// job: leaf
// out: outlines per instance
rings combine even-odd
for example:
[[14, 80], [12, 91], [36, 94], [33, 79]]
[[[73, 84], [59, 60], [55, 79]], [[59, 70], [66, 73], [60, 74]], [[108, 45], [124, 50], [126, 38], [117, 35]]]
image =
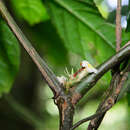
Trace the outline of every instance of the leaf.
[[[111, 56], [115, 53], [116, 38], [115, 37], [115, 25], [106, 22], [105, 20], [100, 14], [97, 8], [88, 0], [85, 3], [85, 0], [52, 0], [51, 2], [46, 0], [52, 21], [55, 26], [67, 49], [75, 53], [80, 55], [82, 58], [87, 59], [90, 63], [94, 63], [95, 59], [100, 64]], [[128, 41], [130, 36], [130, 32], [129, 34], [127, 34], [123, 32], [122, 36], [123, 43]], [[106, 76], [104, 81], [108, 81], [110, 79], [110, 75]]]
[[129, 32], [130, 32], [130, 10], [129, 8], [129, 12], [127, 16], [127, 26], [126, 31]]
[[127, 26], [126, 31], [129, 32], [130, 32], [130, 1], [129, 3], [128, 8], [127, 21]]
[[[48, 1], [47, 1], [50, 10], [49, 10], [51, 15], [52, 21], [56, 27], [67, 48], [72, 51], [86, 57], [86, 53], [90, 53], [94, 50], [94, 57], [100, 62], [101, 62], [113, 55], [115, 52], [115, 46], [116, 42], [115, 37], [115, 26], [111, 24], [106, 22], [101, 16], [100, 14], [95, 7], [87, 6], [86, 4], [72, 0], [54, 0], [50, 2]], [[127, 41], [129, 40], [130, 32], [126, 38], [126, 36], [124, 32], [123, 33], [123, 40]]]
[[104, 18], [107, 18], [109, 14], [109, 8], [107, 2], [103, 0], [94, 0], [95, 3], [99, 11]]
[[[111, 42], [110, 42], [108, 37], [110, 37], [114, 35], [114, 31], [113, 33], [114, 28], [112, 27], [108, 29], [110, 30], [105, 29], [104, 31], [104, 27], [110, 26], [109, 25], [105, 23], [97, 13], [97, 10], [96, 10], [91, 7], [87, 7], [86, 4], [83, 4], [79, 2], [75, 2], [72, 0], [63, 0], [61, 1], [57, 0], [54, 2], [48, 2], [52, 20], [65, 44], [66, 47], [70, 50], [80, 55], [85, 58], [86, 56], [89, 61], [92, 58], [87, 55], [91, 53], [89, 52], [92, 50], [94, 50], [94, 55], [96, 56], [97, 54], [103, 56], [104, 58], [99, 58], [104, 60], [105, 57], [106, 56], [102, 55], [102, 51], [105, 52], [105, 49], [103, 48], [107, 48], [111, 52], [113, 52], [106, 55], [108, 55], [106, 58], [113, 54], [114, 52], [115, 47], [112, 42], [116, 39], [114, 38], [116, 37], [112, 37], [111, 40], [113, 39], [113, 41]], [[112, 29], [113, 34], [110, 35], [106, 37], [104, 35], [105, 35], [110, 31], [112, 31], [109, 29]], [[55, 4], [58, 3], [59, 5]], [[96, 23], [95, 21], [96, 18]]]
[[27, 21], [30, 25], [33, 25], [38, 23], [49, 19], [49, 17], [47, 13], [46, 9], [43, 4], [41, 0], [11, 0], [13, 6], [15, 10], [15, 13], [20, 17]]
[[94, 6], [94, 2], [93, 1], [95, 0], [75, 0], [75, 1], [83, 3], [86, 3], [86, 5], [93, 6]]
[[16, 39], [12, 32], [11, 32], [9, 28], [1, 18], [0, 21], [0, 96], [5, 93], [8, 93], [10, 90], [17, 72], [18, 72], [20, 60], [20, 52], [17, 40]]
[[56, 73], [57, 75], [57, 73], [60, 68], [64, 69], [67, 64], [67, 60], [68, 60], [67, 54], [68, 54], [66, 49], [63, 44], [60, 43], [62, 43], [61, 39], [60, 39], [58, 34], [57, 34], [55, 29], [51, 22], [50, 21], [44, 22], [33, 27], [34, 28], [27, 27], [28, 32], [31, 36], [31, 40], [35, 43], [37, 44], [37, 48], [39, 48], [42, 56], [43, 54], [46, 60], [47, 58], [48, 63], [53, 66], [50, 67], [53, 68]]

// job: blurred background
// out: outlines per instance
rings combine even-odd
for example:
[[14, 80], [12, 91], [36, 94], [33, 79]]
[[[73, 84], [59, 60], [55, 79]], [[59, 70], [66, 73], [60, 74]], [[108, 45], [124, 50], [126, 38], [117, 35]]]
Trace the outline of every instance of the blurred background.
[[[0, 100], [0, 129], [4, 130], [57, 130], [59, 125], [58, 109], [54, 104], [53, 99], [53, 95], [49, 88], [45, 82], [37, 68], [21, 45], [19, 50], [21, 51], [20, 58], [20, 67], [10, 93], [8, 95], [4, 95]], [[58, 76], [65, 75], [64, 71], [66, 66], [70, 72], [73, 67], [75, 71], [80, 67], [80, 62], [85, 58], [67, 48], [53, 23], [54, 22], [48, 12], [50, 11], [46, 1], [36, 0], [5, 0], [6, 5], [19, 26], [30, 41], [39, 53], [45, 60], [55, 73]], [[129, 96], [125, 93], [121, 99], [106, 115], [99, 129], [102, 130], [130, 130], [130, 106], [129, 108], [127, 100]], [[109, 85], [110, 81], [110, 72], [108, 72], [106, 76], [101, 79], [97, 84], [81, 101], [77, 106], [75, 113], [74, 122], [75, 122], [94, 113], [98, 105], [101, 101], [102, 95]], [[104, 19], [110, 23], [115, 24], [115, 12], [117, 4], [116, 5], [117, 0], [101, 0], [96, 2], [96, 7], [94, 4], [94, 8], [98, 9]], [[127, 17], [129, 10], [129, 0], [122, 0], [122, 6], [123, 4], [122, 13], [122, 28], [125, 29], [128, 27]], [[97, 66], [107, 59], [95, 58], [95, 50], [93, 46], [90, 46], [91, 54], [87, 53], [87, 59], [89, 59], [89, 62]], [[76, 130], [85, 130], [88, 124], [86, 123], [82, 125]], [[41, 9], [41, 13], [37, 11], [36, 13], [37, 8]], [[34, 12], [30, 12], [32, 8]], [[86, 2], [84, 0], [78, 1]], [[33, 6], [37, 5], [38, 7]]]

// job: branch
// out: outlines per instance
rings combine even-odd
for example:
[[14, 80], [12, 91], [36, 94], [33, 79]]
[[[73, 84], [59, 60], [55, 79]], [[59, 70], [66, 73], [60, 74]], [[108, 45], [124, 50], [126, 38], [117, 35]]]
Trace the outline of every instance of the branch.
[[117, 53], [120, 49], [121, 41], [121, 35], [122, 31], [121, 24], [121, 0], [117, 0], [117, 4], [116, 17], [116, 51]]
[[102, 101], [97, 110], [96, 113], [101, 112], [105, 109], [108, 108], [106, 112], [102, 115], [97, 117], [90, 122], [87, 130], [97, 130], [101, 123], [106, 113], [117, 101], [119, 95], [121, 91], [125, 81], [127, 80], [128, 76], [128, 71], [130, 71], [130, 63], [129, 65], [122, 75], [121, 78], [118, 72], [113, 75], [111, 82], [110, 88], [108, 88], [107, 93], [108, 93], [105, 99]]
[[35, 49], [33, 47], [29, 41], [25, 36], [18, 26], [15, 22], [5, 6], [2, 0], [0, 0], [0, 12], [10, 28], [17, 38], [22, 45], [28, 53], [32, 59], [34, 63], [35, 63], [45, 79], [48, 84], [55, 95], [59, 95], [57, 94], [62, 91], [62, 88], [59, 83], [55, 75], [45, 62], [39, 55]]
[[115, 66], [122, 62], [125, 58], [126, 58], [126, 59], [130, 57], [130, 46], [130, 42], [128, 42], [129, 44], [126, 45], [128, 46], [123, 47], [120, 51], [105, 62], [96, 69], [98, 70], [96, 74], [94, 73], [91, 74], [86, 77], [82, 82], [77, 85], [74, 92], [73, 93], [73, 104], [75, 104], [90, 90], [96, 83], [104, 74]]
[[[126, 79], [127, 79], [128, 73], [129, 72], [124, 73], [124, 74], [122, 77], [120, 71], [121, 71], [119, 67], [120, 66], [119, 64], [115, 66], [112, 70], [113, 73], [111, 83], [110, 88], [108, 88], [107, 93], [108, 93], [105, 100], [102, 102], [101, 103], [98, 108], [97, 111], [98, 113], [98, 111], [102, 111], [103, 108], [108, 106], [112, 106], [110, 108], [116, 103], [118, 96]], [[117, 53], [120, 49], [121, 41], [121, 35], [122, 31], [121, 24], [121, 0], [117, 0], [117, 4], [116, 17], [116, 51]], [[105, 115], [105, 112], [104, 115], [101, 116], [90, 121], [92, 122], [89, 123], [88, 130], [97, 130], [101, 123]]]
[[45, 62], [39, 55], [28, 40], [24, 35], [11, 16], [7, 10], [2, 0], [0, 0], [0, 12], [10, 28], [22, 45], [26, 50], [34, 62], [37, 66], [40, 71], [50, 87], [54, 94], [54, 101], [57, 106], [58, 106], [60, 117], [60, 130], [68, 130], [72, 127], [73, 121], [74, 108], [71, 102], [71, 97], [70, 93], [68, 93], [66, 94], [62, 87], [57, 79], [57, 77], [55, 75]]
[[[105, 99], [103, 97], [103, 100], [99, 105], [97, 109], [96, 113], [100, 111], [103, 111], [101, 110], [105, 107], [108, 107], [108, 105], [110, 109], [111, 108], [113, 103], [113, 99], [112, 101], [110, 97], [111, 97], [111, 94], [114, 90], [116, 86], [115, 85], [115, 81], [117, 81], [118, 80], [117, 73], [115, 73], [112, 78], [110, 86], [107, 90], [106, 92], [107, 92]], [[106, 111], [104, 114], [92, 120], [91, 121], [88, 126], [87, 130], [97, 130], [97, 129], [101, 123], [106, 113]]]
[[107, 107], [106, 109], [105, 109], [101, 112], [99, 112], [88, 117], [81, 120], [74, 124], [72, 128], [70, 129], [73, 130], [79, 126], [84, 123], [97, 117], [100, 116], [105, 113], [108, 109]]
[[[117, 83], [117, 74], [114, 75], [112, 80], [111, 83], [110, 88], [108, 88], [108, 90], [106, 94], [108, 96], [106, 96], [107, 98], [100, 104], [96, 113], [91, 116], [88, 117], [83, 119], [76, 123], [75, 123], [71, 129], [72, 130], [73, 130], [82, 124], [90, 120], [93, 120], [91, 124], [89, 124], [89, 126], [88, 130], [90, 129], [90, 130], [96, 127], [97, 129], [100, 124], [105, 114], [116, 102], [121, 89], [124, 84], [124, 83], [128, 77], [127, 78], [128, 74], [128, 70], [130, 73], [130, 67], [129, 65], [127, 69], [124, 73], [117, 88], [115, 87], [117, 86], [113, 87], [114, 83], [115, 85], [115, 80]], [[114, 91], [114, 94], [111, 95], [111, 91]]]

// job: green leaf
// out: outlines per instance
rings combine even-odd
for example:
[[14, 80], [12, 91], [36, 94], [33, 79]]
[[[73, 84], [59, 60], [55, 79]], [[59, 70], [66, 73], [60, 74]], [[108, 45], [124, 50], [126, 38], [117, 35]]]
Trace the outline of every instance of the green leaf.
[[95, 3], [99, 11], [104, 18], [107, 18], [109, 14], [109, 8], [107, 3], [105, 2], [107, 1], [101, 0], [94, 0]]
[[94, 3], [93, 1], [95, 0], [75, 0], [75, 1], [83, 3], [85, 3], [90, 6], [92, 5], [93, 7]]
[[127, 13], [128, 11], [127, 16], [127, 25], [126, 32], [130, 32], [130, 0], [129, 2], [128, 9]]
[[26, 32], [30, 34], [28, 35], [31, 35], [31, 39], [35, 44], [36, 42], [36, 48], [40, 48], [39, 49], [41, 53], [42, 56], [43, 54], [46, 60], [47, 58], [48, 63], [53, 66], [50, 67], [53, 68], [54, 68], [55, 73], [57, 74], [58, 71], [61, 67], [62, 69], [60, 70], [63, 70], [67, 64], [68, 59], [67, 54], [68, 54], [66, 49], [63, 44], [60, 43], [62, 43], [61, 39], [60, 39], [58, 34], [57, 34], [55, 29], [51, 22], [52, 21], [46, 21], [48, 22], [44, 22], [37, 25], [32, 28], [28, 27], [27, 28], [26, 30], [29, 30]]
[[127, 26], [126, 31], [129, 32], [130, 32], [130, 10], [129, 8], [129, 12], [127, 16]]
[[46, 9], [43, 4], [41, 0], [11, 0], [13, 6], [15, 10], [15, 13], [20, 17], [27, 21], [30, 25], [33, 25], [38, 23], [49, 19], [49, 17], [47, 13]]
[[[96, 7], [92, 7], [86, 6], [86, 2], [85, 4], [71, 0], [57, 0], [49, 2], [48, 3], [51, 14], [51, 18], [65, 44], [66, 47], [70, 50], [76, 53], [89, 60], [91, 59], [91, 57], [87, 56], [91, 54], [90, 52], [94, 51], [93, 54], [94, 57], [101, 61], [111, 56], [115, 51], [115, 34], [114, 29], [116, 28], [112, 25], [108, 24], [102, 19], [100, 15], [95, 8]], [[106, 50], [110, 52], [106, 54]]]
[[[81, 55], [82, 56], [86, 57], [86, 55], [93, 53], [93, 56], [100, 62], [101, 62], [113, 55], [115, 52], [116, 39], [115, 36], [115, 26], [111, 24], [106, 22], [101, 16], [97, 9], [96, 10], [95, 6], [90, 6], [85, 3], [76, 1], [74, 0], [54, 0], [50, 2], [48, 1], [47, 1], [52, 20], [65, 44], [66, 47], [70, 50]], [[129, 40], [130, 33], [126, 35], [123, 31], [123, 36], [122, 40], [124, 41], [125, 39], [125, 42]]]
[[10, 90], [12, 85], [17, 72], [19, 68], [20, 56], [20, 52], [17, 40], [16, 39], [12, 32], [11, 32], [9, 28], [1, 18], [0, 20], [0, 96], [4, 93], [8, 93]]
[[[100, 14], [98, 10], [93, 3], [88, 0], [85, 3], [85, 0], [54, 0], [50, 1], [46, 1], [50, 14], [52, 21], [55, 26], [67, 49], [75, 53], [79, 54], [82, 58], [87, 59], [90, 63], [94, 63], [95, 59], [98, 63], [101, 63], [107, 59], [115, 53], [116, 40], [115, 35], [115, 25], [106, 22], [106, 21]], [[122, 36], [123, 43], [128, 41], [130, 36], [130, 32], [129, 34], [124, 33], [124, 30]], [[110, 76], [106, 76], [105, 81], [108, 81], [110, 78]]]

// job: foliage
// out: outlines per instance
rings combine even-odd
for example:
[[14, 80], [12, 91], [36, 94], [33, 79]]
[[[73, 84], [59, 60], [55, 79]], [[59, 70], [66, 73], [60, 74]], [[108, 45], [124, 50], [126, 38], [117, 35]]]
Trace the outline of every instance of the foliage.
[[[52, 21], [55, 26], [56, 27], [59, 34], [64, 42], [67, 49], [78, 54], [82, 57], [85, 58], [92, 63], [96, 62], [95, 61], [95, 60], [99, 63], [101, 63], [107, 59], [115, 53], [115, 47], [116, 43], [115, 36], [115, 25], [106, 22], [106, 21], [100, 14], [95, 6], [92, 1], [86, 1], [75, 0], [77, 1], [71, 0], [61, 0], [63, 1], [57, 0], [53, 0], [53, 2], [51, 1], [46, 2], [48, 5], [49, 10]], [[123, 34], [122, 40], [126, 43], [129, 39], [130, 33], [128, 34], [127, 35], [124, 31]], [[103, 79], [107, 80], [111, 79], [109, 74], [108, 73], [107, 76]], [[97, 4], [100, 2], [95, 0]], [[95, 21], [96, 18], [96, 23]], [[110, 52], [108, 53], [105, 52]]]
[[[7, 3], [14, 17], [16, 14], [16, 20], [17, 20], [28, 37], [34, 43], [34, 45], [39, 52], [52, 66], [56, 74], [62, 73], [63, 75], [65, 66], [75, 65], [73, 61], [75, 58], [79, 65], [79, 59], [87, 59], [91, 63], [97, 65], [102, 63], [110, 57], [115, 54], [116, 37], [115, 36], [115, 24], [107, 21], [108, 12], [105, 12], [106, 7], [100, 5], [103, 0], [44, 0], [46, 1], [38, 0], [10, 0], [11, 5]], [[19, 70], [20, 58], [20, 51], [18, 43], [15, 37], [4, 21], [0, 18], [0, 96], [5, 93], [9, 93], [11, 89], [17, 74]], [[51, 98], [43, 91], [39, 90], [39, 92], [35, 91], [35, 94], [34, 93], [34, 90], [41, 89], [44, 85], [39, 85], [41, 81], [40, 76], [36, 79], [36, 88], [32, 88], [33, 73], [29, 74], [27, 70], [31, 70], [33, 65], [26, 62], [26, 60], [30, 61], [26, 56], [22, 55], [23, 60], [24, 64], [29, 64], [24, 67], [22, 65], [22, 74], [19, 73], [21, 79], [17, 82], [23, 82], [22, 86], [29, 86], [29, 91], [32, 95], [38, 95], [40, 98], [46, 96], [44, 97]], [[99, 100], [100, 96], [104, 90], [107, 86], [111, 77], [109, 73], [101, 82], [99, 82], [97, 87], [98, 93], [96, 96], [95, 92], [91, 90], [91, 94], [87, 95], [87, 99], [91, 99], [92, 101]], [[50, 99], [45, 102], [43, 100], [43, 105], [40, 109], [39, 104], [41, 104], [41, 99], [38, 100], [40, 101], [36, 104], [43, 113], [48, 115], [44, 117], [44, 120], [47, 119], [51, 121], [48, 124], [58, 125], [54, 121], [56, 117], [50, 118], [49, 112], [46, 112], [46, 106], [47, 102], [51, 102]], [[130, 40], [130, 17], [128, 12], [128, 23], [126, 31], [122, 29], [122, 46], [128, 41]], [[26, 102], [25, 94], [25, 90], [22, 89], [18, 90], [14, 88], [12, 91], [19, 92], [18, 95], [21, 94], [23, 97], [24, 102]], [[86, 105], [86, 96], [83, 101], [79, 106], [84, 106]], [[127, 98], [130, 103], [130, 95], [128, 92]], [[24, 91], [22, 95], [20, 90]], [[26, 72], [27, 76], [23, 76]], [[33, 90], [32, 94], [30, 90]], [[25, 112], [21, 113], [24, 115]], [[28, 76], [30, 78], [25, 78]], [[81, 107], [81, 112], [83, 108]], [[21, 111], [20, 109], [16, 111]], [[104, 83], [107, 82], [107, 84]]]
[[20, 56], [20, 52], [19, 48], [18, 43], [15, 37], [12, 33], [8, 26], [6, 24], [1, 18], [0, 21], [0, 95], [2, 95], [4, 93], [8, 93], [11, 88], [17, 72], [19, 68]]
[[[52, 21], [56, 27], [67, 48], [72, 51], [91, 61], [92, 57], [90, 57], [90, 55], [92, 56], [92, 50], [96, 50], [93, 56], [100, 63], [111, 56], [115, 53], [115, 26], [109, 23], [108, 23], [103, 19], [95, 6], [90, 6], [77, 0], [76, 1], [72, 0], [61, 0], [63, 1], [57, 0], [52, 1], [54, 2], [47, 1], [50, 10], [49, 10], [51, 17]], [[129, 40], [130, 33], [129, 35], [124, 33], [123, 36], [123, 42], [125, 39], [125, 42]], [[110, 53], [106, 53], [107, 50]], [[95, 21], [96, 18], [96, 23]]]
[[20, 17], [27, 21], [30, 25], [33, 25], [38, 23], [49, 19], [49, 17], [45, 8], [41, 0], [11, 0], [11, 2], [14, 8], [16, 14]]
[[130, 32], [130, 10], [127, 16], [127, 27], [128, 28], [125, 30]]

